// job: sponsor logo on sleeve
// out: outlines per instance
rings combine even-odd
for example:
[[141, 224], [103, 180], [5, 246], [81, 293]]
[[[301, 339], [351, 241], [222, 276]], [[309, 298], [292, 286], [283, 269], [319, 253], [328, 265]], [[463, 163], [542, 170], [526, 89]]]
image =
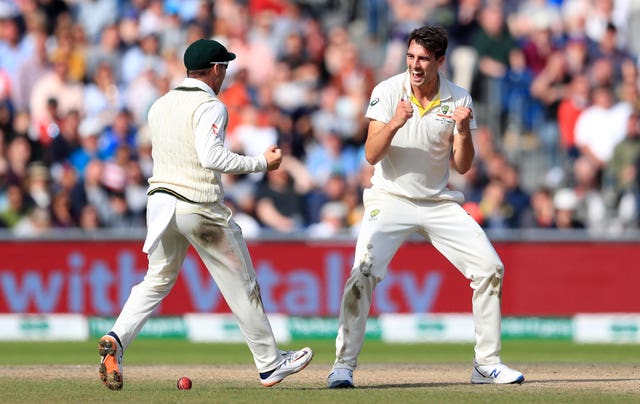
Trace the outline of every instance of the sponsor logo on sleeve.
[[377, 220], [376, 219], [376, 218], [379, 214], [380, 213], [380, 209], [375, 209], [371, 211], [369, 215], [369, 221]]

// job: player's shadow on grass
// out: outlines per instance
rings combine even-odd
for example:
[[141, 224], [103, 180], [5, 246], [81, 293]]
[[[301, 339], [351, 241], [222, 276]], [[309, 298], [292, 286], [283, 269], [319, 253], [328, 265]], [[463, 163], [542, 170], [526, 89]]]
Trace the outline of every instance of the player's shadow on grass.
[[[640, 378], [613, 378], [609, 379], [605, 378], [592, 378], [590, 379], [564, 379], [542, 380], [527, 380], [521, 384], [487, 384], [473, 385], [474, 386], [504, 386], [538, 384], [569, 383], [601, 383], [624, 382], [635, 382], [640, 381]], [[402, 383], [382, 384], [361, 386], [357, 386], [358, 389], [380, 389], [403, 388], [434, 388], [441, 387], [464, 386], [473, 386], [468, 382], [457, 382], [445, 383], [439, 382], [427, 383]]]
[[523, 384], [540, 384], [563, 383], [600, 383], [621, 382], [625, 382], [640, 381], [640, 378], [610, 378], [612, 379], [604, 378], [592, 378], [590, 379], [564, 379], [542, 380], [526, 380]]
[[445, 383], [441, 382], [409, 383], [397, 383], [366, 385], [357, 385], [355, 389], [349, 388], [343, 388], [329, 389], [326, 387], [314, 387], [310, 388], [302, 387], [296, 387], [296, 389], [309, 390], [330, 390], [334, 391], [371, 390], [376, 390], [400, 388], [400, 389], [413, 388], [435, 388], [459, 386], [472, 386], [481, 388], [484, 386], [504, 386], [504, 388], [509, 388], [509, 386], [524, 386], [533, 384], [538, 385], [561, 383], [600, 383], [623, 382], [640, 382], [640, 378], [613, 378], [609, 379], [603, 378], [595, 379], [564, 379], [542, 380], [527, 380], [520, 384], [473, 384], [469, 382], [455, 382]]
[[[461, 386], [470, 385], [470, 382], [453, 382], [449, 383], [435, 382], [430, 383], [426, 382], [424, 383], [391, 383], [387, 384], [365, 385], [359, 385], [355, 388], [360, 390], [369, 389], [381, 389], [404, 388], [427, 388], [442, 387]], [[345, 390], [351, 390], [349, 389], [342, 389]]]

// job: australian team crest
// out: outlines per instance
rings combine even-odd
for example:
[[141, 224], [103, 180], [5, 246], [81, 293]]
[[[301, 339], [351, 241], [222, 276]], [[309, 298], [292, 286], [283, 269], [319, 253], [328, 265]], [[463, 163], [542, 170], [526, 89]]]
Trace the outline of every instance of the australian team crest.
[[449, 106], [447, 105], [442, 105], [441, 108], [442, 113], [445, 115], [449, 112]]

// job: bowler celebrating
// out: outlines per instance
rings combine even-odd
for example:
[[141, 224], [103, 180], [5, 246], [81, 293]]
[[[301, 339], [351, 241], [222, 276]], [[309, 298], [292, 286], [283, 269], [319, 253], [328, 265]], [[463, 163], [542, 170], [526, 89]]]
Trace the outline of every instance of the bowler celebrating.
[[340, 311], [335, 363], [327, 381], [328, 388], [353, 387], [353, 375], [364, 340], [366, 323], [374, 289], [385, 277], [389, 263], [403, 242], [414, 233], [422, 235], [468, 279], [473, 290], [472, 305], [476, 336], [475, 355], [471, 377], [471, 383], [520, 383], [525, 380], [523, 374], [501, 363], [501, 294], [504, 266], [483, 230], [462, 208], [463, 194], [447, 188], [450, 166], [462, 174], [468, 171], [474, 159], [473, 132], [476, 128], [471, 98], [468, 92], [444, 78], [438, 71], [444, 62], [448, 43], [447, 33], [443, 27], [426, 26], [413, 31], [409, 38], [406, 56], [407, 70], [380, 83], [373, 90], [366, 115], [370, 120], [364, 154], [368, 162], [375, 166], [371, 187], [363, 192], [365, 210], [356, 246], [354, 264], [344, 289]]

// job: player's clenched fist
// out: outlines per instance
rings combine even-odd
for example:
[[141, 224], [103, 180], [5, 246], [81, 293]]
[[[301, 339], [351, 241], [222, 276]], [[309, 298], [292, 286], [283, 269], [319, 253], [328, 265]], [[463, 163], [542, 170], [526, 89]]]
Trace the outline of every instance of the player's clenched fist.
[[398, 104], [393, 118], [392, 119], [396, 121], [399, 127], [403, 126], [407, 120], [411, 118], [413, 114], [413, 107], [410, 101], [402, 99]]
[[267, 170], [269, 171], [277, 169], [280, 165], [282, 161], [282, 150], [278, 148], [274, 145], [271, 145], [263, 154], [266, 159], [267, 163]]
[[472, 117], [472, 109], [465, 107], [459, 106], [454, 110], [452, 118], [456, 123], [458, 132], [463, 133], [470, 133], [470, 121]]

